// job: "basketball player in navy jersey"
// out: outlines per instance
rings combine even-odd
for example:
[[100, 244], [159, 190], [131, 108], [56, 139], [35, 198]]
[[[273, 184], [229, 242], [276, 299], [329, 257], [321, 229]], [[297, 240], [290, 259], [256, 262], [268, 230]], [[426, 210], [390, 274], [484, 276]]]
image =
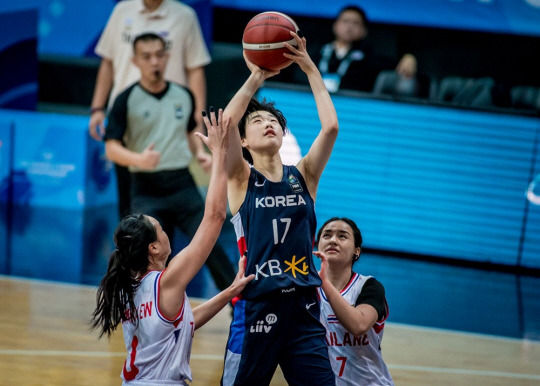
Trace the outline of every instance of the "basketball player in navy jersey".
[[386, 320], [389, 313], [383, 285], [374, 277], [361, 275], [353, 271], [353, 265], [360, 257], [362, 241], [362, 235], [356, 224], [351, 219], [334, 217], [326, 221], [317, 233], [317, 243], [318, 251], [313, 253], [321, 258], [320, 276], [323, 284], [319, 289], [321, 305], [321, 321], [327, 330], [326, 337], [331, 364], [336, 375], [336, 386], [352, 386], [371, 385], [394, 386], [392, 378], [382, 356], [381, 345]]
[[[222, 385], [269, 385], [278, 363], [289, 385], [335, 385], [335, 378], [329, 361], [324, 328], [319, 320], [319, 304], [317, 298], [317, 288], [321, 282], [311, 257], [316, 227], [314, 208], [319, 180], [331, 153], [338, 134], [338, 123], [336, 111], [318, 70], [306, 51], [306, 39], [292, 32], [298, 48], [285, 44], [291, 53], [284, 55], [298, 65], [307, 76], [315, 99], [321, 128], [309, 151], [296, 166], [283, 166], [279, 153], [286, 125], [285, 117], [272, 103], [258, 102], [252, 98], [266, 79], [278, 73], [262, 69], [245, 59], [251, 74], [224, 111], [224, 119], [231, 118], [230, 144], [227, 163], [229, 205], [241, 255], [247, 250], [246, 275], [254, 274], [256, 278], [246, 286], [236, 303], [227, 346]], [[250, 158], [249, 163], [242, 156], [243, 149]]]

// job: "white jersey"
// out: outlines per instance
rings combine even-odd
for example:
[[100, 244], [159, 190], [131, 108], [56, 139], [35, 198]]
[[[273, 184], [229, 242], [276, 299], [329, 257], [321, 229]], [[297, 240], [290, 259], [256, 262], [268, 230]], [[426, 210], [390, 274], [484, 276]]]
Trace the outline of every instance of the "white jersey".
[[[318, 288], [321, 305], [320, 319], [326, 330], [326, 337], [331, 365], [336, 375], [336, 385], [394, 385], [393, 381], [386, 365], [383, 360], [380, 346], [382, 339], [386, 316], [375, 324], [367, 333], [362, 336], [357, 337], [348, 332], [338, 320], [322, 289]], [[354, 306], [364, 284], [372, 276], [364, 276], [354, 273], [349, 283], [341, 292], [342, 296], [346, 299], [348, 303]], [[385, 303], [386, 309], [388, 316], [388, 308]]]
[[187, 385], [186, 380], [193, 380], [189, 364], [194, 328], [194, 319], [187, 295], [184, 293], [184, 303], [182, 308], [174, 319], [168, 319], [160, 313], [158, 305], [159, 291], [159, 282], [163, 271], [150, 271], [143, 278], [135, 294], [134, 302], [138, 313], [137, 318], [138, 323], [123, 322], [123, 334], [128, 355], [121, 374], [125, 385]]

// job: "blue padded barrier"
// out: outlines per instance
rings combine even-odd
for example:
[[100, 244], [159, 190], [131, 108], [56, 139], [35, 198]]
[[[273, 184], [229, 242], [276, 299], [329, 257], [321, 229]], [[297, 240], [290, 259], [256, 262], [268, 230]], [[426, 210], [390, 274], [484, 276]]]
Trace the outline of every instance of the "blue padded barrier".
[[[340, 132], [332, 155], [321, 180], [317, 197], [316, 209], [319, 224], [333, 216], [347, 216], [356, 220], [363, 232], [366, 247], [388, 251], [525, 267], [540, 268], [539, 206], [528, 204], [525, 194], [530, 178], [536, 136], [540, 128], [540, 119], [532, 117], [354, 98], [333, 95], [339, 119]], [[302, 149], [305, 155], [320, 128], [313, 98], [309, 92], [264, 87], [258, 95], [274, 101], [283, 112]]]
[[116, 211], [116, 189], [111, 163], [105, 159], [103, 144], [92, 140], [87, 133], [87, 117], [64, 115], [0, 110], [0, 127], [11, 126], [13, 131], [11, 142], [13, 160], [9, 176], [12, 183], [12, 195], [9, 205], [11, 214], [7, 226], [10, 253], [7, 257], [8, 274], [36, 278], [81, 283], [95, 283], [104, 273], [112, 247], [112, 234], [117, 222]]

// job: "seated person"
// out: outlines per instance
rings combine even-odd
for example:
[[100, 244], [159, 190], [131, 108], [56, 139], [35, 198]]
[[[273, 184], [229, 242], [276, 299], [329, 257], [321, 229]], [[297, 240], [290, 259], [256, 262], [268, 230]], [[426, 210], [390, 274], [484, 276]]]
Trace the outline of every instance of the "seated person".
[[[374, 48], [366, 39], [368, 32], [368, 22], [365, 12], [357, 6], [345, 6], [339, 13], [333, 25], [334, 40], [318, 48], [310, 54], [314, 61], [318, 66], [328, 90], [332, 92], [345, 89], [367, 92], [372, 92], [378, 73], [383, 70], [394, 69], [402, 77], [408, 79], [415, 78], [417, 71], [417, 58], [411, 54], [405, 54], [396, 66], [394, 60], [377, 52]], [[279, 79], [299, 82], [301, 78], [295, 73], [291, 75], [284, 72]]]

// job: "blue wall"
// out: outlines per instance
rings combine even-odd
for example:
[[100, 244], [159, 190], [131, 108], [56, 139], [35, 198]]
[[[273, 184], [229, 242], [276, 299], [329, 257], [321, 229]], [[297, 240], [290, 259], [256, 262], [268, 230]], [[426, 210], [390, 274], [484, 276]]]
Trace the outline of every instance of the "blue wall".
[[[340, 135], [320, 183], [316, 208], [319, 224], [333, 216], [347, 216], [356, 220], [362, 230], [367, 248], [386, 251], [535, 268], [540, 268], [540, 207], [526, 200], [526, 191], [531, 180], [540, 175], [540, 118], [346, 97], [333, 95], [340, 121]], [[117, 222], [115, 182], [111, 163], [105, 159], [103, 145], [87, 135], [87, 117], [6, 110], [0, 110], [0, 255], [0, 273], [73, 282], [96, 283], [103, 274], [112, 248], [112, 235]], [[320, 127], [312, 96], [309, 92], [264, 88], [259, 95], [276, 102], [283, 111], [304, 153], [308, 151]], [[206, 272], [202, 272], [198, 280], [192, 286], [197, 296], [211, 296], [215, 291]], [[225, 231], [220, 242], [236, 261], [236, 248], [232, 232]]]
[[37, 104], [38, 96], [37, 24], [38, 12], [34, 9], [2, 13], [0, 5], [0, 24], [3, 32], [0, 36], [0, 78], [0, 108], [35, 110]]
[[3, 239], [0, 263], [0, 273], [36, 278], [82, 283], [95, 283], [104, 273], [113, 247], [111, 235], [117, 222], [116, 189], [111, 163], [105, 159], [103, 144], [92, 140], [87, 133], [87, 117], [6, 110], [0, 110], [0, 162], [3, 210], [0, 226], [0, 239]]
[[[348, 216], [357, 221], [363, 232], [366, 248], [480, 262], [540, 268], [540, 207], [526, 201], [525, 193], [532, 177], [540, 172], [540, 163], [534, 156], [539, 149], [535, 140], [540, 130], [540, 118], [529, 117], [382, 101], [333, 96], [340, 123], [340, 133], [330, 160], [320, 182], [316, 208], [319, 224], [333, 216]], [[287, 118], [289, 126], [305, 154], [320, 128], [312, 95], [306, 92], [264, 88], [259, 95], [275, 101]]]
[[[94, 48], [103, 30], [114, 7], [118, 0], [94, 0], [90, 1], [76, 0], [19, 0], [10, 2], [6, 1], [0, 2], [0, 14], [10, 12], [25, 10], [31, 10], [37, 13], [38, 17], [37, 33], [38, 37], [38, 53], [43, 54], [65, 55], [79, 57], [94, 56]], [[197, 13], [206, 42], [210, 46], [212, 34], [212, 13], [210, 0], [189, 0], [184, 2], [194, 8]]]
[[505, 33], [520, 35], [540, 36], [540, 2], [536, 0], [436, 0], [379, 0], [375, 1], [325, 0], [319, 0], [315, 2], [311, 0], [274, 0], [269, 8], [268, 2], [248, 0], [212, 0], [215, 6], [259, 12], [274, 10], [300, 16], [312, 16], [333, 19], [342, 7], [352, 4], [360, 6], [365, 10], [370, 21], [378, 23], [430, 27]]

